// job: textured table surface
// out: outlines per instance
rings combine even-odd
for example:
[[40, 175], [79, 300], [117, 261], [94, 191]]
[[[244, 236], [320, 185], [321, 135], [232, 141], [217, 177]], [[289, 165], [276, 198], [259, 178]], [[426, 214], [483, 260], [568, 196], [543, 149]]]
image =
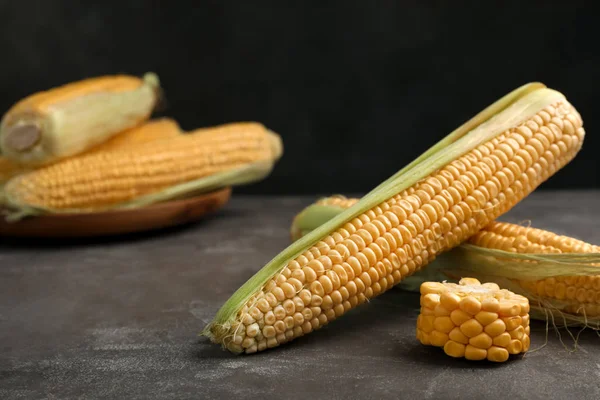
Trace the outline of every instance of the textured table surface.
[[[547, 345], [521, 359], [496, 366], [446, 358], [439, 349], [420, 346], [413, 335], [419, 296], [394, 289], [322, 329], [277, 349], [250, 356], [233, 356], [196, 335], [233, 291], [289, 243], [288, 228], [293, 215], [315, 197], [264, 198], [237, 196], [217, 214], [199, 223], [170, 230], [112, 239], [44, 243], [0, 238], [0, 399], [29, 398], [209, 399], [218, 398], [304, 399], [309, 398], [348, 399], [416, 398], [421, 399], [532, 399], [567, 398], [576, 394], [581, 398], [600, 398], [600, 340], [594, 331], [583, 331], [576, 353], [565, 350], [554, 331], [549, 332]], [[552, 192], [538, 191], [500, 219], [515, 222], [531, 219], [535, 225], [600, 244], [600, 192]], [[541, 348], [545, 341], [545, 325], [537, 322], [532, 328], [532, 348]], [[564, 343], [571, 349], [574, 343], [563, 330]]]

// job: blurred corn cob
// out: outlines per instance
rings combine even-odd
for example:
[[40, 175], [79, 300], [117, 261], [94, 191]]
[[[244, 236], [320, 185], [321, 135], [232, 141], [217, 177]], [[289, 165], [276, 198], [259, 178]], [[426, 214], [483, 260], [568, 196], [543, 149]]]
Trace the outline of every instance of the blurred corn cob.
[[335, 216], [288, 247], [239, 288], [221, 308], [202, 333], [234, 353], [252, 353], [282, 344], [318, 329], [371, 298], [375, 297], [408, 277], [442, 253], [459, 245], [511, 208], [572, 159], [583, 145], [584, 132], [579, 114], [561, 94], [538, 84], [532, 84], [517, 89], [490, 106], [365, 196], [352, 207]]
[[[546, 319], [546, 312], [560, 311], [563, 317], [576, 322], [598, 323], [600, 315], [600, 247], [571, 237], [559, 235], [544, 230], [502, 222], [494, 221], [466, 241], [472, 246], [463, 246], [441, 258], [426, 270], [415, 274], [412, 281], [406, 282], [405, 288], [416, 291], [422, 282], [430, 279], [443, 280], [449, 278], [460, 279], [462, 273], [488, 280], [492, 280], [528, 297], [531, 303], [540, 307], [535, 317]], [[341, 196], [334, 196], [320, 199], [300, 212], [294, 219], [291, 230], [293, 241], [298, 239], [336, 215], [357, 203], [360, 199]], [[518, 258], [508, 253], [519, 253], [527, 258]], [[549, 277], [542, 279], [535, 279], [536, 274]], [[570, 254], [579, 254], [579, 256], [568, 258]], [[452, 254], [459, 255], [453, 259]]]
[[94, 211], [118, 207], [138, 207], [189, 193], [255, 181], [267, 175], [282, 154], [282, 144], [279, 136], [257, 123], [234, 123], [208, 129], [204, 128], [182, 135], [174, 135], [167, 140], [157, 140], [133, 147], [120, 146], [112, 151], [101, 151], [70, 158], [30, 172], [19, 175], [7, 182], [4, 188], [5, 202], [15, 211], [14, 216], [33, 215], [44, 213]]
[[[104, 151], [113, 151], [120, 148], [124, 149], [157, 140], [171, 138], [183, 133], [175, 120], [168, 118], [158, 118], [160, 119], [150, 120], [133, 128], [124, 131], [97, 146], [96, 146], [85, 152], [86, 155], [97, 153]], [[25, 166], [14, 162], [0, 156], [0, 187], [8, 180], [16, 175], [33, 169], [33, 166]]]
[[97, 77], [71, 83], [29, 96], [16, 103], [3, 117], [0, 126], [0, 152], [3, 157], [19, 164], [34, 165], [46, 164], [81, 153], [104, 142], [111, 137], [144, 121], [149, 117], [158, 99], [159, 85], [158, 76], [149, 72], [141, 79], [136, 77], [123, 75]]

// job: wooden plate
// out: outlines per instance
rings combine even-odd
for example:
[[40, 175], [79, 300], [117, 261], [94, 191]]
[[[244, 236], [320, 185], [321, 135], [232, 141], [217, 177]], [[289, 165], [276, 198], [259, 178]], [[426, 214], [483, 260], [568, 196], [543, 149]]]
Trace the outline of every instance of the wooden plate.
[[225, 188], [220, 190], [198, 196], [156, 204], [138, 209], [79, 214], [59, 214], [31, 217], [12, 223], [7, 223], [0, 216], [0, 236], [31, 237], [87, 237], [123, 234], [163, 228], [182, 224], [201, 219], [205, 215], [212, 213], [219, 209], [229, 201], [231, 194], [231, 188]]

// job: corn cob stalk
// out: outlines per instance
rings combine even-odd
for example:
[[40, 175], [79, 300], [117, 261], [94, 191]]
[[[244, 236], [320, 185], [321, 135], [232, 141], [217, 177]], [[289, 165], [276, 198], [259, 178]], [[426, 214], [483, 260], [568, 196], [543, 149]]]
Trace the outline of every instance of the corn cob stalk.
[[[155, 140], [166, 139], [176, 136], [182, 133], [181, 129], [175, 120], [168, 118], [162, 118], [151, 120], [143, 124], [127, 130], [91, 149], [84, 154], [91, 154], [106, 151], [111, 151], [132, 146], [144, 144]], [[19, 174], [30, 170], [32, 166], [24, 166], [16, 163], [5, 158], [0, 157], [0, 188], [9, 179]]]
[[561, 94], [536, 83], [518, 89], [492, 105], [452, 133], [413, 162], [377, 187], [355, 204], [290, 245], [244, 284], [221, 308], [214, 319], [202, 333], [235, 353], [252, 353], [276, 346], [311, 332], [338, 318], [358, 305], [382, 293], [433, 260], [437, 255], [457, 246], [508, 210], [574, 157], [581, 147], [584, 133], [579, 115]]
[[[406, 290], [417, 291], [424, 280], [443, 280], [451, 277], [459, 280], [462, 273], [501, 283], [505, 287], [528, 297], [535, 308], [533, 318], [547, 319], [549, 312], [560, 312], [560, 317], [575, 323], [600, 324], [600, 247], [571, 237], [559, 235], [544, 230], [502, 222], [494, 221], [473, 236], [461, 247], [443, 256], [427, 269], [419, 272], [399, 285]], [[295, 217], [291, 229], [292, 239], [297, 239], [359, 201], [359, 199], [333, 196], [321, 199], [305, 209]]]
[[6, 205], [17, 211], [13, 218], [44, 213], [95, 211], [112, 208], [137, 207], [180, 196], [187, 193], [214, 189], [226, 186], [251, 182], [262, 178], [270, 172], [275, 161], [281, 156], [282, 146], [279, 136], [265, 129], [261, 124], [253, 123], [226, 124], [209, 130], [204, 129], [163, 140], [153, 141], [131, 149], [120, 149], [75, 157], [14, 177], [4, 187]]
[[529, 306], [528, 299], [501, 288], [495, 283], [486, 283], [482, 285], [476, 278], [462, 278], [458, 285], [453, 283], [425, 282], [420, 286], [421, 298], [421, 312], [417, 319], [417, 338], [422, 344], [443, 347], [446, 354], [452, 357], [478, 361], [486, 359], [493, 362], [506, 362], [509, 356], [526, 352], [530, 347]]
[[157, 101], [159, 86], [158, 76], [149, 72], [141, 79], [131, 76], [108, 76], [86, 79], [32, 95], [18, 102], [4, 115], [0, 124], [0, 153], [9, 160], [22, 164], [38, 165], [51, 163], [60, 159], [78, 154], [105, 141], [123, 130], [134, 127], [149, 117]]

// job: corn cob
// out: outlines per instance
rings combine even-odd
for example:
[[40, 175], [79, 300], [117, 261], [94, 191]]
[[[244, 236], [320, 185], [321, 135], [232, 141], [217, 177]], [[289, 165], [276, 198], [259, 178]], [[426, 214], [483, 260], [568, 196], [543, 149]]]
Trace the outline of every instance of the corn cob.
[[[595, 270], [588, 271], [586, 275], [567, 275], [568, 268], [564, 265], [564, 271], [560, 271], [561, 265], [559, 258], [554, 262], [558, 269], [553, 276], [543, 279], [513, 279], [512, 289], [528, 297], [531, 302], [543, 308], [545, 304], [562, 312], [574, 315], [583, 315], [589, 318], [600, 317], [600, 274], [588, 275]], [[536, 255], [547, 254], [593, 254], [600, 255], [600, 247], [571, 237], [559, 235], [544, 230], [502, 222], [494, 221], [470, 238], [467, 243], [482, 249], [487, 249], [500, 252], [494, 256], [501, 260], [504, 256], [502, 252]], [[292, 238], [296, 240], [334, 216], [357, 203], [359, 199], [340, 196], [334, 196], [320, 199], [297, 215], [294, 219], [291, 230]], [[485, 270], [495, 270], [496, 264], [486, 268], [490, 261], [489, 256], [472, 262], [475, 270], [466, 272], [472, 274]], [[457, 266], [445, 265], [447, 272], [458, 279], [459, 275], [455, 270], [465, 266], [464, 259], [456, 262]], [[425, 279], [437, 279], [442, 280], [448, 277], [432, 271]], [[522, 268], [533, 268], [526, 259], [522, 264]], [[497, 271], [485, 275], [485, 279], [493, 279]], [[470, 247], [463, 250], [465, 254], [473, 253], [474, 249]], [[415, 286], [409, 284], [404, 286], [410, 289]], [[514, 277], [521, 276], [518, 272]], [[504, 266], [498, 265], [499, 270]], [[545, 318], [545, 315], [537, 315]]]
[[584, 133], [580, 116], [560, 93], [537, 86], [518, 89], [491, 106], [451, 134], [415, 161], [369, 193], [353, 206], [306, 235], [278, 255], [239, 289], [223, 306], [202, 333], [235, 353], [252, 353], [277, 346], [320, 328], [364, 302], [382, 293], [433, 260], [437, 255], [457, 246], [508, 210], [574, 157], [582, 145]]
[[[481, 247], [501, 250], [509, 252], [537, 254], [593, 253], [600, 254], [600, 247], [570, 237], [558, 235], [544, 230], [520, 226], [506, 223], [494, 222], [469, 240], [470, 244]], [[591, 275], [569, 276], [559, 275], [543, 279], [522, 279], [514, 281], [524, 289], [523, 293], [530, 296], [532, 302], [539, 303], [543, 306], [544, 302], [557, 300], [561, 302], [560, 310], [570, 314], [592, 317], [600, 317], [600, 275]]]
[[158, 78], [153, 73], [147, 73], [143, 79], [131, 76], [108, 76], [86, 79], [32, 95], [18, 102], [4, 115], [0, 124], [0, 153], [9, 160], [22, 164], [38, 165], [51, 163], [60, 159], [78, 154], [105, 141], [123, 130], [134, 127], [149, 117], [157, 101], [159, 86]]
[[253, 174], [239, 178], [245, 181], [259, 179], [270, 171], [272, 164], [281, 156], [282, 146], [278, 136], [256, 123], [227, 124], [210, 130], [204, 129], [164, 140], [155, 141], [130, 149], [120, 149], [113, 151], [101, 151], [97, 153], [75, 157], [18, 176], [8, 181], [4, 188], [6, 204], [17, 210], [28, 210], [32, 212], [94, 211], [121, 205], [180, 185], [193, 183], [207, 177], [218, 177], [219, 173], [232, 175], [225, 181], [214, 178], [213, 187], [235, 182], [236, 174], [250, 169]]
[[560, 235], [544, 230], [507, 223], [494, 221], [483, 230], [479, 232], [469, 239], [469, 243], [477, 246], [519, 253], [537, 253], [541, 254], [554, 253], [600, 253], [600, 246], [596, 246], [574, 238]]
[[[143, 124], [127, 130], [101, 144], [90, 149], [84, 154], [91, 154], [106, 151], [112, 151], [130, 146], [139, 145], [156, 140], [171, 138], [182, 133], [178, 124], [175, 120], [168, 118], [162, 118], [151, 120]], [[27, 167], [16, 163], [5, 158], [0, 157], [0, 185], [19, 173], [23, 173], [31, 169]]]
[[457, 358], [465, 358], [469, 360], [486, 360], [496, 362], [508, 361], [508, 356], [526, 352], [530, 347], [529, 306], [528, 299], [501, 288], [495, 283], [481, 283], [475, 278], [462, 278], [458, 285], [453, 283], [425, 282], [421, 285], [421, 310], [417, 320], [416, 338], [423, 344], [442, 347], [447, 355]]

